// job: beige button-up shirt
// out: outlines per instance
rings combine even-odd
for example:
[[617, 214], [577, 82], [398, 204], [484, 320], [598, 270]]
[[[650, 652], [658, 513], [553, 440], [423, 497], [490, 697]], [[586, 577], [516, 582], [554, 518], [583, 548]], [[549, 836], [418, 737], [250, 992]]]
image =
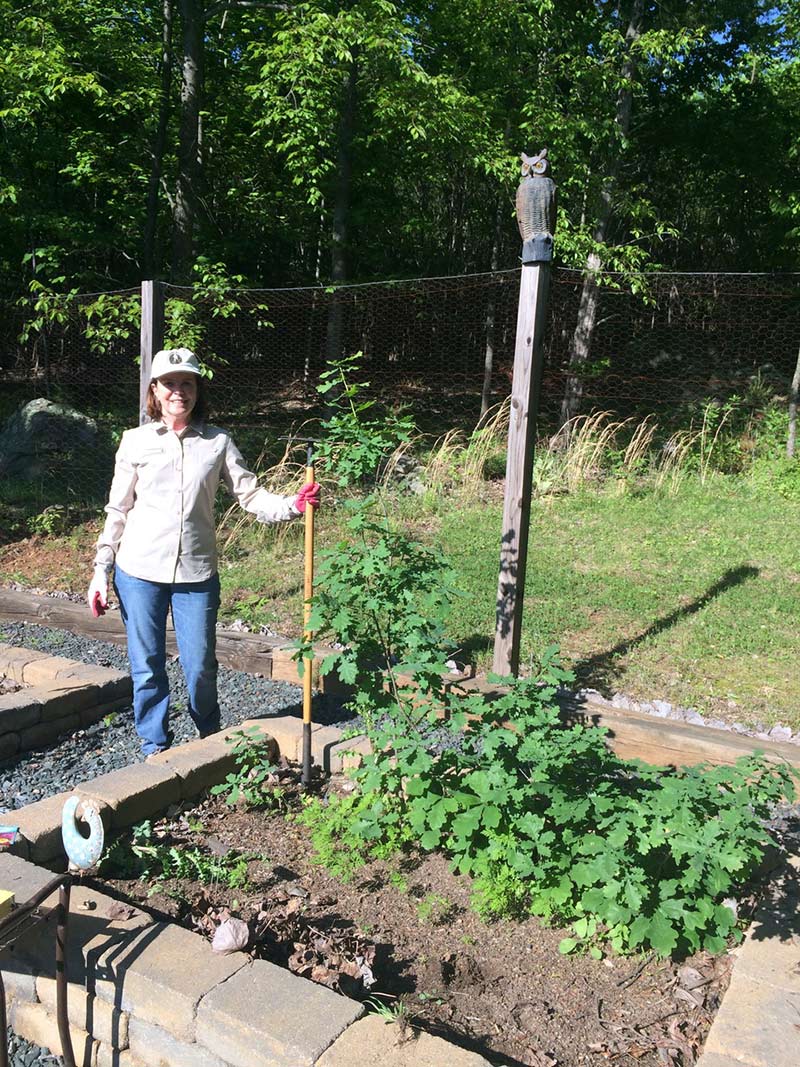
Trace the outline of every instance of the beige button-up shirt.
[[115, 471], [106, 508], [107, 518], [97, 544], [95, 564], [110, 569], [115, 562], [127, 573], [138, 578], [163, 583], [204, 581], [217, 572], [217, 554], [214, 517], [214, 502], [220, 478], [241, 506], [264, 522], [279, 522], [299, 515], [293, 504], [294, 497], [272, 494], [259, 487], [255, 475], [248, 469], [228, 432], [207, 424], [191, 425], [180, 434], [169, 430], [162, 422], [153, 422], [124, 432], [116, 457]]

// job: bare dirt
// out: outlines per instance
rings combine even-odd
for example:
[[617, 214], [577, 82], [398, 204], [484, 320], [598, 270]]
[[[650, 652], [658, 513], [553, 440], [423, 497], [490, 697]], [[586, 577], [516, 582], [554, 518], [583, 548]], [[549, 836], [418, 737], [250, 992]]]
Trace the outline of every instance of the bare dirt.
[[260, 813], [228, 808], [220, 798], [210, 798], [188, 810], [175, 810], [153, 828], [153, 843], [202, 848], [218, 858], [236, 851], [258, 856], [248, 862], [248, 886], [235, 889], [189, 881], [105, 877], [102, 887], [210, 937], [231, 916], [247, 923], [248, 952], [394, 1014], [402, 1023], [434, 1033], [506, 1067], [575, 1067], [586, 1064], [641, 1065], [645, 1067], [687, 1067], [694, 1063], [730, 977], [731, 957], [699, 955], [682, 961], [608, 957], [600, 960], [559, 955], [558, 943], [568, 932], [535, 921], [484, 923], [469, 907], [469, 881], [453, 875], [441, 855], [408, 856], [396, 864], [374, 862], [361, 869], [349, 885], [336, 880], [313, 862], [308, 830], [278, 813]]

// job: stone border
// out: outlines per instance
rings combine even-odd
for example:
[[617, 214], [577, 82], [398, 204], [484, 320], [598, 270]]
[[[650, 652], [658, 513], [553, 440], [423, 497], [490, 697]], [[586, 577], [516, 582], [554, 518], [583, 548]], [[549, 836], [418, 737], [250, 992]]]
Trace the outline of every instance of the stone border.
[[[164, 1067], [351, 1067], [353, 1061], [371, 1067], [490, 1067], [484, 1058], [423, 1033], [410, 1042], [377, 1016], [362, 1017], [364, 1007], [270, 964], [241, 955], [219, 958], [201, 936], [154, 920], [135, 908], [124, 908], [107, 896], [75, 885], [70, 916], [70, 1019], [77, 1062], [88, 1067], [147, 1067], [156, 1061]], [[732, 981], [709, 1034], [698, 1067], [793, 1067], [798, 1059], [800, 1003], [800, 860], [794, 859], [775, 877], [737, 955]], [[234, 763], [226, 737], [240, 730], [258, 728], [282, 756], [296, 761], [302, 746], [302, 721], [289, 716], [249, 721], [206, 739], [191, 742], [76, 787], [75, 793], [95, 801], [108, 828], [121, 828], [163, 811], [170, 803], [193, 797], [222, 779]], [[0, 955], [13, 1028], [23, 1036], [50, 1049], [60, 1049], [55, 1016], [54, 927], [51, 920], [30, 929]], [[16, 811], [20, 832], [13, 854], [0, 854], [0, 888], [12, 890], [21, 903], [49, 880], [52, 873], [29, 862], [64, 866], [59, 824], [66, 793]], [[313, 726], [314, 761], [329, 770], [340, 770], [349, 751], [365, 751], [364, 738], [343, 742], [339, 728]]]
[[[422, 1059], [428, 1067], [490, 1067], [485, 1058], [424, 1033], [410, 1041], [394, 1026], [375, 1016], [364, 1017], [364, 1006], [276, 966], [239, 953], [225, 957], [214, 954], [205, 938], [172, 924], [158, 922], [141, 911], [76, 883], [72, 892], [68, 938], [69, 1018], [77, 1064], [94, 1067], [227, 1067], [351, 1067], [355, 1055], [364, 1066], [409, 1067]], [[234, 763], [227, 737], [243, 729], [257, 728], [274, 746], [274, 754], [296, 759], [302, 744], [302, 721], [289, 717], [247, 721], [222, 733], [151, 756], [148, 760], [79, 785], [73, 792], [97, 803], [106, 827], [121, 828], [163, 811], [171, 803], [194, 796], [223, 779]], [[61, 1049], [55, 1013], [55, 927], [53, 909], [45, 920], [22, 931], [11, 947], [0, 950], [11, 1025], [21, 1036], [53, 1051]], [[21, 903], [49, 881], [53, 872], [29, 861], [63, 867], [60, 831], [64, 793], [14, 812], [21, 831], [11, 853], [0, 854], [0, 887], [13, 891]], [[315, 762], [341, 770], [347, 750], [364, 742], [341, 742], [341, 730], [313, 726]]]
[[0, 644], [0, 673], [27, 687], [16, 692], [0, 696], [0, 759], [6, 759], [98, 721], [111, 712], [130, 704], [132, 699], [132, 684], [128, 674], [37, 651]]

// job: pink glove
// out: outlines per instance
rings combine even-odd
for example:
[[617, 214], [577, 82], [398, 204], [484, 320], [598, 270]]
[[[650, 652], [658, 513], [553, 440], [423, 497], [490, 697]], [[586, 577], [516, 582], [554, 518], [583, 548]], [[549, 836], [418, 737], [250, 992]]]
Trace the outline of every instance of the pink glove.
[[308, 503], [313, 508], [319, 507], [320, 503], [320, 493], [321, 489], [318, 483], [315, 482], [311, 483], [306, 483], [299, 492], [294, 502], [294, 507], [303, 514]]
[[95, 567], [94, 574], [87, 593], [87, 601], [92, 613], [95, 618], [102, 616], [106, 611], [108, 604], [108, 577], [107, 573], [103, 567]]

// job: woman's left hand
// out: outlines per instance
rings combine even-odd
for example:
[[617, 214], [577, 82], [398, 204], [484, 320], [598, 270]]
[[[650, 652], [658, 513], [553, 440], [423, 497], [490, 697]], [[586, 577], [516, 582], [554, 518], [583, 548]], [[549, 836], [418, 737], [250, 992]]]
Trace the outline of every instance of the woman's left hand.
[[313, 508], [318, 508], [320, 505], [320, 496], [321, 488], [319, 484], [315, 482], [311, 482], [304, 485], [295, 499], [294, 507], [303, 514], [308, 504]]

